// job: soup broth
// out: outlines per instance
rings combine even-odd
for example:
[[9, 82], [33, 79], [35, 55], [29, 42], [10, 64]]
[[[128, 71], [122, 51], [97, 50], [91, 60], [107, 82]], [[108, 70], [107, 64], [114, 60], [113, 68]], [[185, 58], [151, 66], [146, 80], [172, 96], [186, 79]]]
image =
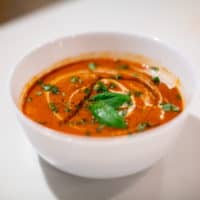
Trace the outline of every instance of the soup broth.
[[169, 85], [162, 77], [165, 70], [161, 67], [157, 66], [153, 66], [146, 64], [123, 59], [109, 58], [94, 58], [81, 60], [65, 64], [61, 64], [58, 68], [54, 69], [49, 72], [42, 75], [37, 80], [31, 81], [25, 89], [21, 104], [21, 108], [24, 114], [34, 121], [46, 127], [60, 131], [61, 134], [70, 134], [94, 137], [108, 137], [135, 134], [161, 125], [169, 121], [181, 113], [183, 109], [183, 102], [181, 94], [176, 84]]

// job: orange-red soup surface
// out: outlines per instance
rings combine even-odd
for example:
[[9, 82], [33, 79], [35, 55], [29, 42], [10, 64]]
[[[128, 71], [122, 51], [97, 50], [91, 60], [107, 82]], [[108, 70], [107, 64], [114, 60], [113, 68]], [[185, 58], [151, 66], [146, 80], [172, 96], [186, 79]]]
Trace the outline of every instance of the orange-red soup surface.
[[167, 122], [180, 114], [183, 109], [183, 103], [181, 95], [178, 89], [175, 85], [171, 88], [160, 79], [160, 67], [146, 65], [139, 63], [126, 60], [119, 60], [108, 58], [96, 58], [64, 64], [57, 68], [45, 74], [36, 80], [29, 83], [32, 87], [27, 87], [22, 99], [22, 110], [24, 114], [33, 120], [47, 127], [60, 131], [61, 134], [70, 134], [97, 137], [108, 137], [124, 135], [129, 135], [153, 128]]

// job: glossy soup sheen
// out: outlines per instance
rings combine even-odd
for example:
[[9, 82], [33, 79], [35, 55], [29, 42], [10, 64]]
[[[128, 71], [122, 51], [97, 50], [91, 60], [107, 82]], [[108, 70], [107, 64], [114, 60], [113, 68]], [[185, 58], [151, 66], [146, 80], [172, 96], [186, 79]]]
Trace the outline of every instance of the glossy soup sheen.
[[183, 102], [180, 92], [176, 86], [170, 87], [160, 79], [160, 72], [161, 68], [156, 66], [151, 66], [126, 60], [106, 58], [96, 58], [76, 62], [64, 65], [44, 75], [38, 80], [31, 83], [31, 87], [28, 88], [23, 97], [22, 106], [22, 110], [24, 114], [33, 120], [47, 127], [60, 131], [61, 134], [70, 134], [86, 136], [102, 137], [106, 137], [135, 134], [155, 127], [167, 122], [177, 116], [183, 109]]

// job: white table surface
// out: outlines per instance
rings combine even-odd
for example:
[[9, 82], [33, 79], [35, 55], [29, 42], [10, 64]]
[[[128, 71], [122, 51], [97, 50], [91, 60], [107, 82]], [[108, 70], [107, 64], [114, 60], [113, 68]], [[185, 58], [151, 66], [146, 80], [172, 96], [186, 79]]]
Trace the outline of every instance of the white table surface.
[[[179, 48], [192, 59], [194, 63], [199, 63], [200, 51], [200, 0], [137, 0], [68, 0], [53, 6], [43, 9], [5, 25], [0, 26], [0, 137], [0, 200], [34, 200], [38, 199], [59, 200], [130, 200], [134, 199], [138, 200], [142, 200], [146, 199], [151, 200], [200, 200], [200, 130], [200, 124], [198, 119], [190, 116], [187, 123], [183, 128], [183, 132], [170, 153], [150, 169], [144, 172], [129, 177], [110, 180], [93, 180], [85, 179], [62, 173], [50, 166], [38, 157], [25, 137], [15, 118], [8, 102], [7, 85], [9, 72], [23, 55], [42, 43], [62, 36], [85, 31], [110, 30], [118, 30], [126, 32], [137, 32], [155, 36]], [[193, 112], [200, 113], [200, 102], [195, 106], [193, 106]]]

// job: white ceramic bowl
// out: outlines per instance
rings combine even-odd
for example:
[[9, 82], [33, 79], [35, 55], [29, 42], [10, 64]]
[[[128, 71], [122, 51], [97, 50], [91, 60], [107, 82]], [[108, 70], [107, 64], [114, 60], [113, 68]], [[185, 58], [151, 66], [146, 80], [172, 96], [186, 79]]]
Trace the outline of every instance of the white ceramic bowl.
[[[185, 120], [196, 90], [197, 82], [196, 73], [195, 69], [188, 60], [175, 49], [157, 39], [134, 34], [112, 33], [103, 33], [88, 33], [62, 38], [44, 45], [30, 53], [21, 60], [12, 73], [10, 83], [10, 93], [11, 97], [17, 117], [31, 143], [40, 156], [57, 168], [76, 175], [93, 178], [109, 178], [125, 176], [140, 171], [149, 167], [167, 153], [167, 152], [176, 139], [180, 129]], [[36, 123], [29, 119], [22, 113], [18, 107], [19, 96], [25, 84], [36, 74], [54, 63], [67, 57], [72, 57], [83, 53], [95, 51], [111, 51], [130, 52], [145, 55], [157, 61], [162, 65], [167, 66], [168, 69], [178, 75], [182, 83], [183, 87], [182, 93], [185, 98], [185, 110], [177, 117], [168, 123], [157, 128], [135, 135], [111, 138], [94, 138], [74, 136], [69, 134], [63, 135], [54, 130], [49, 129]]]

